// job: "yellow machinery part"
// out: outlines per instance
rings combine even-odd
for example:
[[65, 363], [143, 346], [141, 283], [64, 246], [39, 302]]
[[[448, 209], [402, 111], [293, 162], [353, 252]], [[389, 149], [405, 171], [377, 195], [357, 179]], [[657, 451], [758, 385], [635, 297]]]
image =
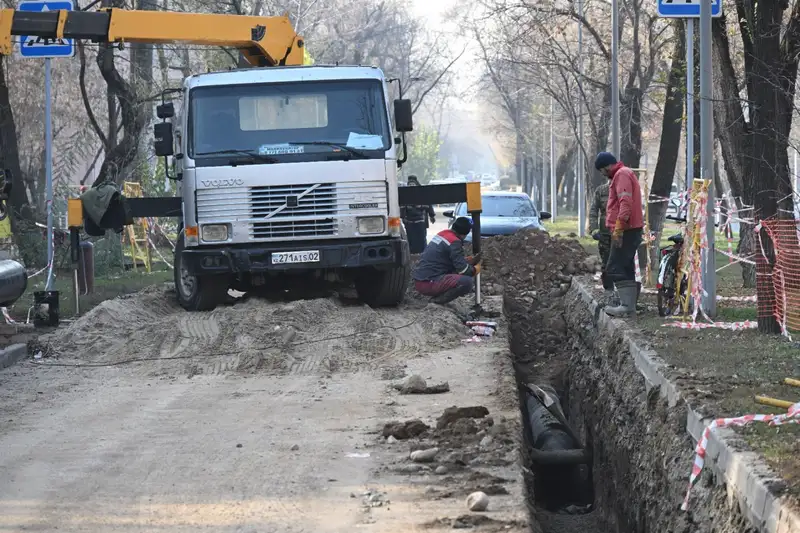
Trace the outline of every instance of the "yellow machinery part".
[[288, 17], [262, 17], [224, 14], [213, 14], [126, 10], [117, 8], [112, 8], [94, 12], [76, 11], [23, 12], [12, 9], [0, 9], [0, 54], [9, 55], [13, 52], [12, 36], [30, 35], [51, 38], [64, 38], [87, 39], [97, 42], [120, 43], [124, 42], [157, 44], [180, 43], [215, 46], [228, 46], [238, 48], [249, 63], [255, 66], [304, 65], [304, 40], [296, 34]]
[[79, 198], [69, 198], [67, 205], [67, 217], [68, 227], [73, 228], [79, 228], [83, 226], [83, 211], [82, 200]]
[[482, 206], [481, 189], [480, 182], [468, 182], [466, 185], [466, 195], [467, 211], [469, 212], [482, 211]]

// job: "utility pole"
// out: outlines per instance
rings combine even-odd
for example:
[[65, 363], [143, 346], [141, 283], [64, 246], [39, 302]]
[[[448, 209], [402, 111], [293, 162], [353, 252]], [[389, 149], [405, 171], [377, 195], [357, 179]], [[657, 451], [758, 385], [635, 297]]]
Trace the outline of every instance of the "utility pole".
[[585, 195], [586, 166], [584, 163], [584, 134], [583, 111], [584, 107], [583, 90], [584, 63], [583, 52], [583, 28], [584, 6], [583, 0], [578, 0], [579, 11], [580, 19], [578, 23], [578, 56], [579, 64], [578, 87], [578, 149], [576, 181], [577, 185], [579, 228], [578, 234], [582, 238], [586, 236], [586, 193]]
[[714, 171], [714, 145], [712, 87], [712, 0], [701, 0], [700, 13], [700, 92], [701, 144], [700, 148], [701, 156], [701, 179], [709, 181], [707, 207], [707, 238], [708, 242], [705, 257], [703, 273], [703, 308], [711, 319], [716, 315], [715, 219]]
[[695, 67], [694, 64], [694, 18], [687, 18], [686, 39], [686, 130], [686, 177], [685, 190], [690, 192], [694, 178], [694, 158], [695, 154], [694, 139], [694, 133], [695, 129], [694, 120], [694, 93], [695, 89], [694, 78]]
[[619, 78], [619, 15], [618, 0], [612, 0], [611, 4], [612, 14], [612, 46], [611, 57], [612, 67], [611, 71], [612, 113], [612, 153], [619, 159], [621, 158], [620, 119]]
[[556, 171], [556, 165], [557, 163], [555, 150], [554, 121], [554, 101], [552, 97], [550, 99], [550, 192], [551, 190], [550, 199], [551, 220], [555, 221], [557, 210], [557, 194]]

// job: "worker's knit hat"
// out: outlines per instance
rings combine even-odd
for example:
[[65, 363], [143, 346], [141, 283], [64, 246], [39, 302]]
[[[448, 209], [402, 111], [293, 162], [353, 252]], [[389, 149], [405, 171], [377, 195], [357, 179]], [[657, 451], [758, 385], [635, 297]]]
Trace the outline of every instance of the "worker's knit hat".
[[472, 228], [472, 223], [469, 218], [464, 217], [460, 217], [455, 220], [452, 226], [452, 230], [456, 233], [460, 235], [468, 235]]
[[595, 163], [595, 168], [598, 170], [617, 163], [617, 159], [614, 155], [608, 152], [602, 152], [597, 155]]

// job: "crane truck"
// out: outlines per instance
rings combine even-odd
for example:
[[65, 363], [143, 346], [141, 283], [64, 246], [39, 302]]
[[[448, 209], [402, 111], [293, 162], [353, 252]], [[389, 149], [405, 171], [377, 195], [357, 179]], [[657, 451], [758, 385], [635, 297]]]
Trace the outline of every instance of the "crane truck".
[[[402, 302], [408, 285], [410, 256], [400, 216], [401, 197], [405, 191], [406, 203], [432, 203], [467, 200], [474, 215], [480, 211], [480, 189], [469, 194], [463, 185], [415, 188], [428, 191], [398, 190], [398, 170], [407, 159], [405, 133], [413, 131], [412, 102], [401, 97], [390, 102], [390, 82], [381, 70], [370, 66], [304, 66], [305, 44], [286, 17], [271, 17], [105, 9], [94, 11], [67, 11], [31, 12], [0, 9], [0, 54], [13, 52], [12, 36], [84, 39], [101, 43], [184, 43], [238, 48], [250, 68], [188, 76], [171, 94], [180, 104], [180, 115], [165, 94], [157, 108], [154, 148], [157, 156], [172, 159], [178, 194], [175, 198], [125, 198], [130, 217], [178, 216], [180, 229], [174, 257], [176, 295], [181, 306], [190, 311], [211, 310], [222, 302], [231, 288], [246, 291], [254, 287], [284, 286], [293, 280], [303, 283], [311, 276], [334, 276], [353, 281], [360, 298], [371, 306], [391, 306]], [[105, 230], [104, 217], [89, 217], [84, 198], [70, 201], [68, 212], [75, 261], [78, 228], [91, 222]]]

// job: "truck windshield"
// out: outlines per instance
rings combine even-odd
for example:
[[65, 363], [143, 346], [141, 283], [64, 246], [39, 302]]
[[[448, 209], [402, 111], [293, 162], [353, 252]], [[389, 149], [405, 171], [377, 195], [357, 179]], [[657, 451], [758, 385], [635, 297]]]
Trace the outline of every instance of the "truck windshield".
[[356, 154], [361, 157], [382, 158], [390, 145], [388, 120], [382, 86], [378, 80], [346, 80], [207, 87], [194, 88], [190, 94], [189, 135], [188, 155], [202, 165], [204, 161], [230, 159], [232, 152], [271, 156], [282, 162], [317, 160], [335, 153], [347, 157]]

